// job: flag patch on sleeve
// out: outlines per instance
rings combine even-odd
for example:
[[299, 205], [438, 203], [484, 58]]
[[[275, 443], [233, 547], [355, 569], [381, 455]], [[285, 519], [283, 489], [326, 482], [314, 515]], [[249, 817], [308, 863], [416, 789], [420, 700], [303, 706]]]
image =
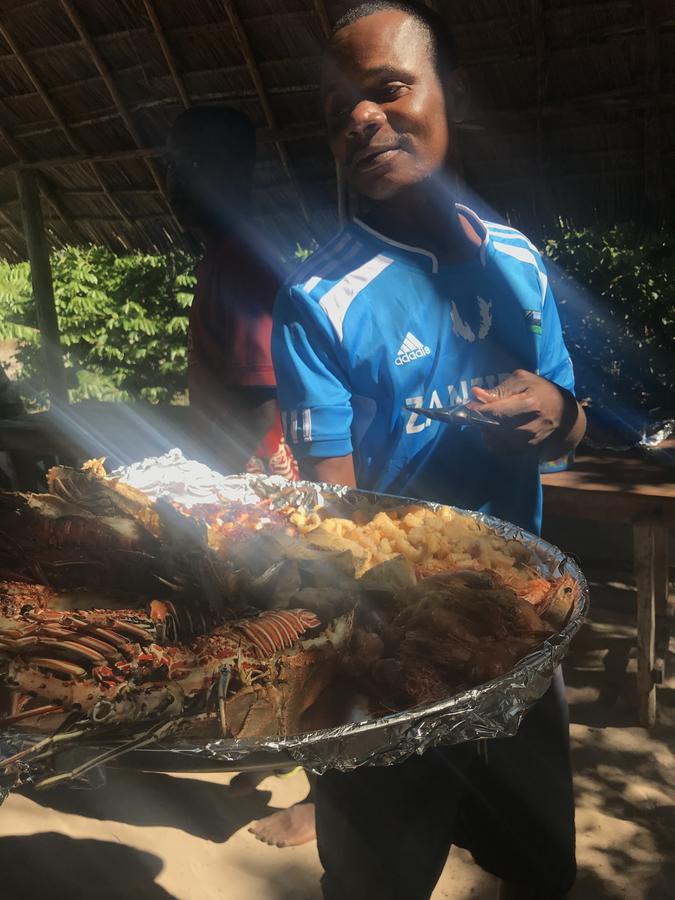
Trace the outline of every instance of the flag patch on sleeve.
[[542, 333], [542, 315], [540, 310], [525, 310], [525, 316], [529, 323], [530, 329], [533, 333], [540, 334]]

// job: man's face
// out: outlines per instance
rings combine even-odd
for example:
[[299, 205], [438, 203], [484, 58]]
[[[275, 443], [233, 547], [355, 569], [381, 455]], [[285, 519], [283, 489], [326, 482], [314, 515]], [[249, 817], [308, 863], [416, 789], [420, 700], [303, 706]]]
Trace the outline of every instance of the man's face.
[[415, 20], [399, 10], [389, 10], [362, 18], [338, 32], [332, 41], [332, 51], [324, 66], [322, 91], [330, 146], [347, 179], [359, 193], [376, 200], [389, 199], [404, 189], [420, 183], [442, 168], [449, 152], [449, 133], [444, 90], [433, 62], [427, 34]]
[[231, 159], [232, 153], [224, 150], [222, 135], [211, 135], [201, 132], [190, 135], [170, 135], [166, 146], [167, 186], [169, 201], [172, 209], [183, 226], [200, 228], [214, 226], [226, 227], [231, 220], [245, 205], [250, 183], [250, 170], [249, 161]]

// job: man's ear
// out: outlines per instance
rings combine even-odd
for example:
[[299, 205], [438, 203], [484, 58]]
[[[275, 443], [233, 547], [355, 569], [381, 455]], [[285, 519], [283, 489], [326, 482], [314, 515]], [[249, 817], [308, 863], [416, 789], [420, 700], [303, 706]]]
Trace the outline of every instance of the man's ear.
[[461, 123], [467, 118], [470, 108], [470, 85], [467, 73], [465, 69], [458, 67], [451, 72], [448, 78], [446, 89], [446, 95], [448, 99], [448, 106], [450, 114], [450, 120], [455, 123]]

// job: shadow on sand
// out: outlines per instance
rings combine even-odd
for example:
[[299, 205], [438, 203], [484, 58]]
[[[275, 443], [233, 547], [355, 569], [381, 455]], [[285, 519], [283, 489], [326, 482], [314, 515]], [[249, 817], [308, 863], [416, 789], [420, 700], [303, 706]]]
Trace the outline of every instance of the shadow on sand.
[[[659, 723], [649, 732], [638, 727], [635, 668], [635, 610], [619, 612], [615, 603], [608, 604], [611, 608], [596, 605], [602, 594], [596, 590], [596, 603], [592, 608], [592, 621], [584, 626], [565, 662], [565, 679], [568, 686], [571, 723], [587, 727], [573, 730], [572, 749], [578, 811], [596, 811], [605, 827], [584, 835], [584, 859], [602, 860], [600, 867], [581, 864], [571, 900], [625, 900], [628, 896], [646, 900], [672, 900], [675, 881], [675, 779], [673, 775], [672, 754], [675, 719], [675, 692], [673, 680], [657, 690]], [[625, 829], [614, 834], [607, 820], [617, 820]], [[670, 652], [667, 669], [675, 672], [675, 655]]]
[[[126, 900], [133, 897], [142, 900], [175, 900], [174, 896], [154, 882], [163, 867], [162, 861], [155, 855], [112, 842], [88, 839], [75, 839], [56, 833], [47, 832], [36, 835], [0, 838], [0, 870], [2, 874], [2, 896], [12, 900], [63, 900], [74, 897], [94, 897], [98, 900]], [[122, 880], [118, 873], [124, 873]]]
[[107, 773], [106, 784], [95, 790], [77, 790], [70, 788], [59, 788], [42, 792], [26, 789], [21, 792], [40, 805], [62, 812], [96, 819], [117, 821], [136, 826], [159, 826], [177, 828], [197, 837], [221, 844], [243, 826], [274, 811], [268, 804], [271, 793], [258, 790], [234, 797], [229, 787], [212, 782], [161, 774], [135, 773], [110, 769]]

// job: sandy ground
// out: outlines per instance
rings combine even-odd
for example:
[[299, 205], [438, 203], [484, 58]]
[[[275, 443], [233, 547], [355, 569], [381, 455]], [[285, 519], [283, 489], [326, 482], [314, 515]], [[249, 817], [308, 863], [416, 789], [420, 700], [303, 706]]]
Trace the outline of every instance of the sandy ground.
[[[304, 775], [267, 779], [251, 797], [231, 798], [228, 775], [176, 776], [111, 773], [105, 786], [96, 791], [56, 790], [41, 795], [13, 794], [0, 809], [0, 867], [3, 897], [50, 899], [80, 897], [108, 900], [120, 898], [198, 900], [318, 900], [321, 869], [315, 844], [283, 850], [262, 845], [246, 832], [249, 822], [303, 798], [307, 787]], [[579, 877], [572, 900], [669, 900], [675, 896], [675, 677], [659, 690], [659, 724], [650, 735], [634, 725], [635, 632], [630, 611], [635, 597], [623, 586], [594, 585], [596, 603], [591, 621], [584, 628], [566, 665], [578, 801], [577, 816]], [[477, 868], [465, 852], [452, 852], [432, 900], [495, 900], [497, 882]], [[675, 676], [675, 661], [671, 653], [670, 671]]]

